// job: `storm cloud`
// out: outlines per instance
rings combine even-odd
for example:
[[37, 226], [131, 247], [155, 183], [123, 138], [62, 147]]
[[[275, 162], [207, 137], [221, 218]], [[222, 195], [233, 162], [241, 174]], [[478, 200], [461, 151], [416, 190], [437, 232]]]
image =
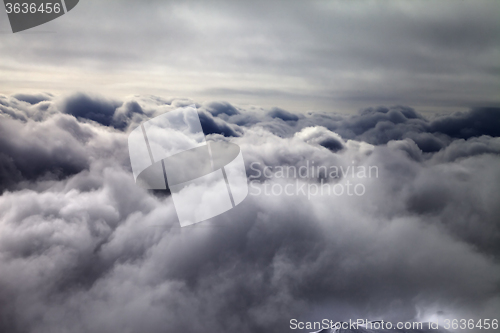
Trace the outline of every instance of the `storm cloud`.
[[0, 82], [1, 92], [27, 93], [47, 90], [61, 94], [76, 91], [89, 91], [118, 96], [138, 93], [177, 96], [189, 96], [198, 100], [220, 99], [239, 104], [254, 104], [269, 107], [279, 106], [290, 111], [322, 110], [348, 113], [361, 108], [380, 105], [412, 105], [420, 111], [444, 112], [463, 111], [480, 106], [498, 106], [500, 36], [499, 3], [494, 0], [458, 1], [451, 0], [427, 1], [300, 1], [205, 2], [201, 1], [150, 1], [146, 2], [85, 0], [66, 16], [12, 37], [6, 13], [0, 10], [0, 75], [7, 79]]
[[[241, 147], [252, 186], [248, 199], [227, 213], [191, 227], [180, 228], [172, 198], [167, 194], [144, 190], [134, 183], [128, 153], [127, 134], [141, 122], [194, 101], [135, 95], [121, 101], [100, 96], [76, 94], [66, 95], [0, 96], [0, 182], [3, 192], [0, 198], [0, 331], [12, 332], [288, 332], [290, 320], [344, 320], [359, 318], [394, 320], [430, 320], [440, 316], [446, 318], [494, 318], [500, 310], [500, 206], [500, 140], [497, 125], [500, 111], [484, 108], [427, 119], [408, 106], [378, 107], [361, 110], [356, 116], [316, 112], [297, 114], [283, 109], [236, 106], [223, 101], [196, 103], [208, 140], [234, 142]], [[335, 185], [355, 181], [366, 189], [365, 195], [288, 195], [265, 191], [266, 186], [296, 181], [257, 173], [284, 166], [317, 167], [377, 167], [377, 176], [353, 179], [347, 174], [325, 180]], [[306, 186], [320, 183], [323, 177], [316, 174], [297, 180]]]

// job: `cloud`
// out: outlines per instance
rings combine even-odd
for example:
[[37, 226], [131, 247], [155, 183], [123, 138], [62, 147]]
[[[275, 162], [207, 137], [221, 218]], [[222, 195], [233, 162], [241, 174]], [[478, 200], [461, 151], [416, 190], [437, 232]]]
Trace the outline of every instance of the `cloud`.
[[[413, 105], [420, 109], [433, 107], [445, 112], [477, 106], [498, 106], [498, 62], [500, 27], [497, 16], [499, 5], [495, 0], [479, 0], [473, 3], [443, 0], [435, 4], [431, 13], [425, 0], [408, 3], [377, 1], [364, 3], [340, 2], [278, 2], [272, 3], [221, 2], [217, 7], [207, 3], [186, 3], [179, 1], [149, 1], [146, 5], [128, 1], [103, 1], [88, 0], [71, 11], [71, 15], [54, 21], [12, 38], [3, 38], [0, 47], [2, 67], [0, 75], [10, 78], [0, 83], [1, 91], [18, 91], [25, 88], [47, 90], [47, 82], [61, 94], [76, 90], [97, 91], [106, 95], [122, 96], [139, 93], [190, 96], [198, 100], [222, 99], [241, 104], [253, 103], [270, 107], [278, 104], [288, 110], [305, 111], [311, 108], [333, 111], [340, 109], [346, 112], [375, 105]], [[6, 14], [2, 12], [2, 31], [10, 31]]]
[[15, 94], [12, 96], [20, 101], [24, 101], [30, 104], [37, 104], [43, 101], [48, 101], [52, 99], [52, 94], [43, 93], [33, 94], [29, 94], [17, 93], [19, 94]]
[[[78, 139], [85, 140], [85, 132], [79, 133], [81, 137], [77, 138], [62, 127], [67, 124], [70, 129], [70, 121], [65, 121], [64, 117], [55, 117], [44, 123], [38, 123], [31, 121], [24, 124], [8, 119], [3, 119], [0, 125], [0, 145], [1, 149], [0, 162], [1, 168], [0, 178], [1, 190], [11, 187], [24, 180], [36, 180], [41, 178], [50, 179], [60, 179], [88, 168], [89, 164], [88, 156], [82, 148], [82, 143]], [[72, 124], [77, 127], [76, 123]]]
[[213, 116], [217, 116], [224, 115], [231, 116], [236, 115], [241, 113], [235, 108], [235, 107], [230, 104], [226, 102], [211, 102], [213, 103], [208, 103], [205, 107]]
[[63, 112], [74, 116], [78, 118], [83, 118], [95, 121], [103, 125], [108, 126], [112, 124], [113, 118], [115, 111], [122, 103], [97, 98], [93, 98], [84, 94], [75, 94], [65, 99], [62, 108]]
[[139, 122], [143, 119], [139, 116], [144, 115], [144, 113], [141, 107], [137, 102], [132, 100], [125, 103], [118, 108], [113, 112], [113, 116], [111, 122], [115, 128], [122, 129], [126, 128], [131, 122], [132, 118], [137, 117], [137, 121]]
[[[315, 113], [299, 115], [292, 121], [270, 116], [268, 109], [236, 107], [224, 102], [203, 103], [198, 110], [209, 139], [235, 142], [241, 147], [251, 182], [251, 195], [236, 208], [212, 220], [180, 229], [172, 200], [169, 194], [145, 191], [134, 183], [128, 155], [127, 133], [142, 121], [189, 101], [135, 95], [122, 102], [109, 102], [109, 98], [78, 95], [49, 99], [45, 113], [11, 97], [1, 98], [0, 167], [4, 191], [0, 197], [0, 331], [10, 332], [121, 332], [125, 331], [172, 332], [282, 332], [288, 330], [290, 318], [307, 320], [363, 318], [393, 320], [424, 320], [440, 315], [450, 318], [493, 318], [500, 308], [498, 293], [500, 241], [499, 210], [500, 151], [498, 138], [487, 124], [497, 120], [496, 111], [474, 111], [428, 120], [409, 107], [373, 108], [352, 116]], [[317, 172], [306, 178], [279, 178], [277, 166], [313, 168], [344, 168], [377, 166], [376, 177], [353, 177], [348, 173], [327, 180], [329, 186], [346, 186], [348, 181], [365, 186], [365, 195], [292, 195], [264, 190], [272, 186], [295, 184], [307, 188], [321, 184]], [[440, 142], [439, 151], [425, 149], [424, 139]], [[271, 177], [256, 175], [266, 167], [273, 172]], [[84, 112], [83, 104], [95, 111]]]
[[218, 118], [213, 118], [212, 114], [204, 111], [200, 111], [199, 116], [200, 122], [203, 130], [206, 135], [213, 134], [220, 134], [224, 136], [233, 137], [238, 136], [237, 131], [233, 129], [234, 125], [233, 126], [229, 125], [223, 121]]
[[497, 129], [500, 128], [500, 108], [485, 108], [473, 109], [467, 112], [460, 112], [444, 116], [438, 116], [430, 120], [417, 113], [413, 108], [402, 106], [388, 107], [368, 108], [360, 111], [358, 115], [346, 116], [327, 114], [317, 114], [313, 113], [308, 117], [297, 117], [294, 124], [288, 124], [279, 117], [269, 120], [264, 116], [258, 114], [245, 120], [241, 117], [228, 117], [227, 121], [250, 127], [257, 124], [280, 136], [289, 136], [307, 127], [321, 126], [339, 134], [342, 138], [363, 141], [375, 145], [386, 144], [391, 141], [409, 139], [416, 143], [419, 149], [426, 153], [432, 153], [437, 152], [447, 146], [455, 139], [462, 138], [467, 139], [484, 135], [496, 137], [500, 135]]
[[273, 108], [273, 110], [268, 113], [269, 116], [273, 118], [278, 118], [284, 121], [296, 121], [300, 118], [295, 114], [293, 114], [285, 110], [277, 108]]
[[325, 128], [320, 126], [310, 127], [302, 129], [301, 131], [295, 134], [295, 137], [301, 138], [306, 142], [313, 144], [317, 144], [322, 146], [332, 151], [332, 152], [336, 152], [344, 148], [344, 144], [342, 138], [336, 133], [332, 132]]
[[455, 138], [462, 138], [466, 139], [472, 137], [476, 137], [481, 135], [500, 136], [500, 119], [499, 108], [476, 108], [467, 113], [459, 113], [455, 114], [451, 117], [443, 117], [434, 121], [431, 125], [431, 131], [443, 133]]

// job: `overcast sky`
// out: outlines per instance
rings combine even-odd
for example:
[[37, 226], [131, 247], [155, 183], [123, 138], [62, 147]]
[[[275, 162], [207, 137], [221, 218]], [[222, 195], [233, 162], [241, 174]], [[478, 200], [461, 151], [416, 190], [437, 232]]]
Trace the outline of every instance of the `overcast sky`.
[[211, 2], [113, 1], [82, 0], [74, 10], [56, 20], [24, 32], [12, 34], [5, 11], [0, 12], [0, 93], [49, 91], [55, 93], [86, 91], [122, 97], [134, 94], [153, 94], [165, 97], [174, 96], [202, 100], [224, 100], [234, 103], [282, 107], [294, 111], [315, 110], [345, 112], [354, 112], [363, 107], [382, 105], [410, 105], [421, 111], [431, 112], [465, 110], [471, 107], [498, 105], [500, 84], [500, 19], [500, 2], [496, 1], [264, 1]]

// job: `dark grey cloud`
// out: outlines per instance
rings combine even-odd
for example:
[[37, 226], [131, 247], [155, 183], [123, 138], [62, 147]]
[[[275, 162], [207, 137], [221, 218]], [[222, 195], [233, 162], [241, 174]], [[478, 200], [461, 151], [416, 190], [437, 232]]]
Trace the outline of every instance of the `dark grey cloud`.
[[108, 100], [102, 100], [97, 98], [93, 98], [84, 94], [75, 94], [64, 100], [64, 104], [62, 108], [64, 113], [70, 114], [78, 118], [83, 118], [95, 121], [106, 126], [112, 125], [114, 115], [117, 108], [121, 106], [121, 103]]
[[213, 134], [220, 134], [224, 136], [233, 137], [240, 135], [229, 125], [223, 121], [218, 118], [212, 116], [212, 114], [205, 111], [199, 111], [199, 117], [200, 121], [203, 131], [206, 135]]
[[23, 180], [34, 181], [41, 178], [46, 179], [60, 179], [79, 172], [89, 167], [89, 161], [80, 141], [62, 127], [70, 124], [61, 117], [60, 120], [52, 119], [49, 123], [39, 124], [30, 121], [25, 124], [9, 119], [2, 119], [0, 126], [0, 191], [13, 187]]
[[[9, 96], [1, 96], [0, 136], [2, 184], [7, 190], [0, 197], [0, 332], [137, 332], [289, 332], [289, 319], [309, 320], [362, 318], [393, 320], [428, 320], [434, 318], [494, 318], [500, 309], [499, 286], [500, 225], [499, 221], [500, 139], [488, 124], [499, 120], [495, 109], [485, 109], [428, 119], [407, 106], [366, 109], [355, 116], [314, 113], [299, 115], [285, 110], [234, 106], [226, 102], [197, 103], [209, 140], [227, 140], [240, 145], [251, 177], [256, 175], [250, 164], [260, 162], [260, 168], [282, 166], [349, 166], [378, 166], [379, 177], [358, 180], [366, 186], [365, 196], [317, 196], [313, 201], [299, 195], [251, 195], [232, 211], [200, 224], [180, 229], [171, 196], [143, 190], [134, 183], [128, 155], [127, 133], [142, 121], [193, 101], [139, 96], [116, 102], [104, 97], [76, 95], [59, 97], [33, 105]], [[259, 178], [255, 185], [260, 188], [288, 180]], [[439, 152], [425, 147], [426, 140], [439, 142]], [[318, 177], [302, 180], [306, 184], [318, 183]], [[343, 183], [349, 178], [341, 176], [329, 181]], [[34, 107], [43, 103], [47, 106], [45, 112]]]
[[124, 129], [130, 122], [132, 118], [137, 115], [143, 115], [144, 113], [140, 105], [135, 101], [128, 101], [118, 108], [114, 110], [111, 122], [115, 128]]
[[[383, 107], [362, 109], [357, 116], [343, 116], [336, 114], [311, 113], [307, 116], [290, 114], [287, 110], [273, 109], [267, 113], [263, 110], [250, 109], [246, 113], [223, 117], [227, 122], [242, 126], [251, 128], [255, 126], [262, 127], [276, 135], [283, 137], [290, 137], [308, 127], [320, 126], [337, 133], [344, 139], [360, 140], [375, 145], [386, 144], [392, 141], [408, 139], [417, 146], [417, 150], [424, 153], [434, 153], [442, 150], [456, 139], [467, 139], [479, 137], [483, 135], [498, 137], [500, 125], [500, 108], [478, 108], [465, 112], [458, 112], [445, 116], [438, 116], [428, 119], [417, 113], [413, 108], [401, 106]], [[325, 139], [322, 145], [334, 151], [341, 149], [343, 145], [336, 139]]]
[[267, 114], [271, 117], [274, 118], [278, 118], [284, 121], [295, 121], [299, 120], [299, 117], [295, 114], [289, 112], [285, 110], [278, 108], [274, 108]]
[[476, 137], [482, 135], [487, 135], [496, 137], [500, 136], [500, 108], [477, 108], [467, 113], [460, 113], [456, 114], [452, 117], [444, 117], [436, 120], [431, 124], [430, 131], [446, 134], [455, 138], [462, 138], [466, 139], [472, 137]]
[[213, 116], [217, 116], [224, 115], [231, 116], [236, 115], [241, 113], [233, 106], [229, 103], [225, 102], [211, 102], [213, 103], [208, 103], [205, 107]]
[[52, 99], [53, 95], [45, 93], [45, 94], [41, 93], [35, 94], [26, 94], [21, 93], [17, 94], [14, 94], [13, 97], [21, 101], [23, 101], [32, 104], [37, 104], [43, 101], [48, 101]]
[[304, 129], [300, 132], [295, 134], [295, 136], [301, 138], [306, 142], [312, 144], [317, 144], [326, 148], [333, 152], [339, 151], [345, 148], [345, 144], [341, 137], [338, 134], [334, 133], [323, 127], [315, 126], [317, 127], [309, 127]]
[[[349, 111], [375, 105], [412, 105], [420, 109], [446, 111], [482, 106], [498, 106], [500, 24], [497, 18], [499, 3], [493, 0], [465, 1], [439, 0], [429, 5], [427, 1], [413, 1], [409, 3], [379, 1], [361, 2], [300, 2], [276, 1], [272, 3], [260, 1], [250, 3], [219, 1], [215, 3], [167, 1], [106, 1], [87, 0], [68, 15], [27, 32], [13, 36], [2, 33], [0, 45], [2, 76], [9, 78], [0, 88], [3, 92], [19, 89], [47, 89], [46, 82], [51, 82], [52, 88], [65, 93], [77, 90], [96, 91], [119, 96], [137, 93], [178, 96], [191, 96], [199, 100], [223, 99], [239, 103], [255, 103], [269, 107], [279, 105], [292, 111], [316, 109]], [[64, 77], [71, 72], [71, 80], [53, 81], [58, 77]], [[9, 31], [6, 15], [0, 29]]]

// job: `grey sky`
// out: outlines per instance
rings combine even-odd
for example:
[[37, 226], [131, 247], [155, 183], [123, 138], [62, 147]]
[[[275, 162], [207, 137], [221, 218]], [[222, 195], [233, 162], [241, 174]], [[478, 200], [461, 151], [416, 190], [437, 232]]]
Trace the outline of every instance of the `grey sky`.
[[317, 110], [343, 112], [353, 112], [362, 107], [399, 104], [412, 106], [421, 111], [447, 111], [464, 110], [470, 107], [498, 105], [500, 84], [500, 21], [500, 1], [435, 1], [271, 2], [221, 2], [102, 1], [82, 0], [76, 8], [59, 19], [25, 32], [12, 34], [4, 10], [0, 11], [0, 93], [9, 93], [50, 91], [57, 94], [78, 91], [88, 91], [121, 98], [133, 94], [153, 94], [166, 97], [176, 96], [202, 100], [224, 100], [238, 104], [255, 104], [269, 107], [278, 106], [294, 111]]

